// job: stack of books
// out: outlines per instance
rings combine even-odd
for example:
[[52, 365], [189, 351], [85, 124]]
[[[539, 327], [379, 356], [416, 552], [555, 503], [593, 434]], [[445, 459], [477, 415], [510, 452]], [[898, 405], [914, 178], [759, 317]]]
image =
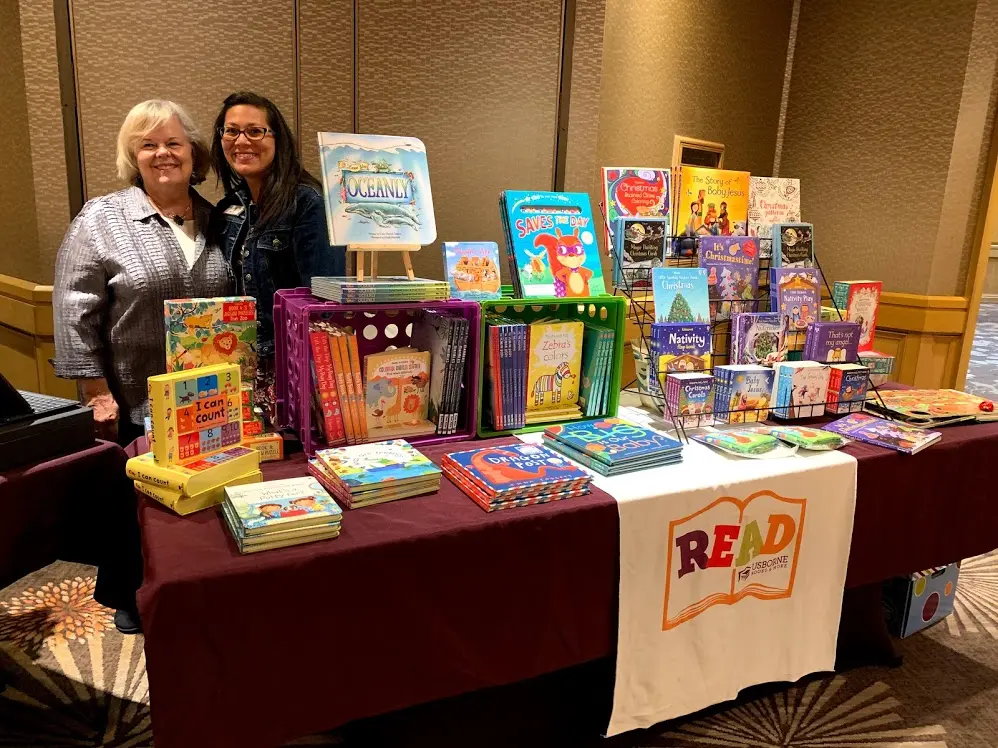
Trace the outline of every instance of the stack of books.
[[526, 384], [529, 337], [527, 325], [521, 321], [510, 319], [491, 313], [486, 313], [486, 334], [485, 341], [483, 406], [485, 410], [485, 420], [490, 421], [494, 430], [520, 429], [526, 425]]
[[576, 497], [590, 492], [591, 476], [554, 451], [544, 446], [527, 444], [514, 444], [496, 447], [487, 447], [445, 455], [441, 463], [444, 474], [481, 508], [488, 512]]
[[151, 377], [147, 381], [150, 398], [149, 440], [150, 452], [130, 459], [126, 466], [127, 475], [134, 480], [136, 489], [183, 515], [220, 503], [225, 485], [255, 483], [263, 479], [259, 469], [261, 453], [243, 445], [239, 365], [221, 364]]
[[223, 505], [223, 517], [242, 554], [307, 543], [339, 536], [343, 511], [317, 481], [311, 478], [293, 478], [246, 486], [226, 487]]
[[403, 276], [389, 276], [361, 281], [347, 277], [312, 277], [311, 292], [317, 297], [344, 304], [413, 302], [422, 301], [447, 300], [450, 296], [450, 287], [448, 282], [421, 278], [411, 280]]
[[823, 430], [831, 432], [869, 444], [895, 450], [907, 454], [915, 454], [941, 439], [941, 433], [923, 429], [903, 423], [888, 420], [864, 413], [853, 413], [823, 426]]
[[309, 461], [308, 471], [348, 510], [439, 491], [441, 469], [404, 440], [398, 439], [375, 444], [318, 450], [315, 457]]
[[613, 476], [650, 468], [680, 463], [682, 459], [682, 444], [678, 440], [618, 418], [601, 419], [548, 427], [543, 434], [544, 443], [553, 450], [605, 476]]
[[916, 426], [929, 428], [966, 422], [988, 422], [998, 420], [994, 402], [981, 397], [953, 389], [911, 389], [907, 390], [881, 390], [877, 398], [870, 398], [866, 403], [866, 410]]

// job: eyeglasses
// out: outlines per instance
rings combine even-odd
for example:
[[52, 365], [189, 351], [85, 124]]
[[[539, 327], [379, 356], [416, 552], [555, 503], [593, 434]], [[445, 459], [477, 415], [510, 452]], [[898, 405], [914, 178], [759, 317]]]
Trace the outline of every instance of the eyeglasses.
[[224, 140], [229, 141], [236, 141], [240, 135], [244, 135], [250, 141], [260, 141], [269, 134], [274, 134], [274, 131], [268, 128], [255, 126], [244, 129], [240, 129], [235, 127], [227, 126], [218, 129], [220, 137]]

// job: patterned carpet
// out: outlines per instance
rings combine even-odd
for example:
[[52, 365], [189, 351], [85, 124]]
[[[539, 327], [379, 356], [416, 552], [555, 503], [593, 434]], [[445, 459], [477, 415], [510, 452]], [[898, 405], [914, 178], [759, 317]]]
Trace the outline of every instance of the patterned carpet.
[[[840, 675], [806, 680], [789, 688], [765, 687], [745, 692], [738, 701], [646, 732], [605, 740], [598, 736], [606, 721], [611, 663], [601, 661], [504, 689], [492, 689], [350, 725], [339, 733], [308, 737], [288, 745], [392, 746], [475, 746], [572, 746], [576, 748], [743, 748], [994, 748], [998, 734], [998, 551], [963, 563], [954, 614], [935, 627], [898, 643], [906, 661], [901, 669], [863, 668]], [[94, 568], [58, 562], [0, 591], [0, 665], [9, 685], [0, 695], [0, 747], [106, 746], [116, 748], [141, 748], [152, 745], [148, 691], [141, 637], [123, 637], [114, 630], [110, 611], [93, 602]]]
[[965, 387], [967, 391], [982, 397], [998, 398], [998, 303], [981, 304]]

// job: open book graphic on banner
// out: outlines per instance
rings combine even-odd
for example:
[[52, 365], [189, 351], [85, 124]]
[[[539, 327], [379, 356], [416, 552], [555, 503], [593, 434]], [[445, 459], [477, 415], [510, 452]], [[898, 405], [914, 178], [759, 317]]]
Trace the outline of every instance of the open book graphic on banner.
[[749, 596], [761, 599], [784, 599], [792, 596], [807, 499], [785, 498], [765, 489], [753, 494], [743, 501], [730, 497], [722, 497], [689, 516], [670, 522], [662, 630], [671, 630], [716, 605], [732, 605]]

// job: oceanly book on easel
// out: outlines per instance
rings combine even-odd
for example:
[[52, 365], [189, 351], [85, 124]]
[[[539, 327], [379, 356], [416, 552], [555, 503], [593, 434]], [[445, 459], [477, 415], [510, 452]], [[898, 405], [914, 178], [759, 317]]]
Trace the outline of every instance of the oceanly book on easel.
[[330, 243], [334, 245], [366, 244], [413, 245], [428, 245], [436, 240], [436, 231], [425, 146], [419, 139], [393, 136], [319, 132], [318, 140]]

